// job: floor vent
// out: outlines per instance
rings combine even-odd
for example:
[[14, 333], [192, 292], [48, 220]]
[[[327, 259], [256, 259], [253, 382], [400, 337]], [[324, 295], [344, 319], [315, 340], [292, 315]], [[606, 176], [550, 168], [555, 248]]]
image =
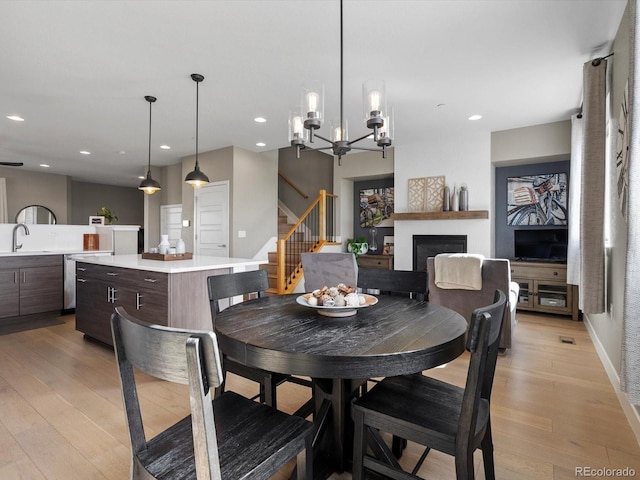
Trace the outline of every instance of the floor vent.
[[571, 344], [575, 345], [576, 343], [574, 338], [573, 337], [559, 336], [559, 339], [561, 343], [566, 344]]

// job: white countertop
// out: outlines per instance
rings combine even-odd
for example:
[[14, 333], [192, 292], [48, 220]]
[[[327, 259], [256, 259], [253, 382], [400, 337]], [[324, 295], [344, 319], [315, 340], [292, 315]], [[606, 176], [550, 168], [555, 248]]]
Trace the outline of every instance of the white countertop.
[[86, 256], [79, 254], [72, 257], [76, 261], [100, 265], [166, 273], [179, 273], [217, 269], [222, 269], [255, 266], [268, 263], [267, 260], [206, 256], [194, 256], [193, 259], [185, 260], [173, 260], [167, 261], [143, 259], [141, 255]]
[[48, 250], [28, 251], [24, 251], [20, 249], [16, 252], [12, 252], [8, 251], [4, 252], [0, 252], [0, 257], [11, 256], [29, 256], [52, 255], [72, 255], [81, 254], [87, 255], [96, 254], [109, 255], [113, 253], [111, 250], [105, 250], [87, 251], [74, 249], [68, 250]]

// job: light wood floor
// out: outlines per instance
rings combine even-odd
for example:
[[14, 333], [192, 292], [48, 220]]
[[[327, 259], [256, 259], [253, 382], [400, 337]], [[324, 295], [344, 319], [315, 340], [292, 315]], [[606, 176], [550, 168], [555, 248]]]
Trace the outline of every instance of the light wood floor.
[[[628, 424], [583, 324], [563, 318], [519, 313], [519, 323], [515, 332], [515, 345], [508, 355], [499, 358], [492, 400], [492, 411], [497, 477], [501, 479], [576, 479], [575, 467], [606, 468], [633, 468], [640, 476], [640, 448]], [[0, 479], [125, 480], [129, 474], [129, 447], [112, 351], [85, 340], [75, 329], [74, 316], [66, 316], [64, 325], [0, 336]], [[185, 416], [189, 410], [186, 389], [146, 378], [140, 390], [149, 436]], [[430, 479], [454, 479], [453, 460], [447, 456], [432, 451], [419, 474]], [[309, 389], [288, 384], [278, 389], [282, 410], [292, 411], [305, 399]], [[467, 358], [461, 357], [445, 367], [433, 370], [429, 374], [454, 383], [463, 384]], [[230, 375], [229, 382], [231, 388], [247, 395], [255, 393], [254, 384]], [[417, 458], [420, 450], [410, 443], [402, 462]], [[476, 463], [477, 478], [485, 479], [478, 453]], [[576, 345], [560, 343], [559, 336], [574, 337]], [[340, 474], [332, 479], [350, 479], [350, 474]], [[286, 478], [287, 472], [283, 472], [277, 479]]]

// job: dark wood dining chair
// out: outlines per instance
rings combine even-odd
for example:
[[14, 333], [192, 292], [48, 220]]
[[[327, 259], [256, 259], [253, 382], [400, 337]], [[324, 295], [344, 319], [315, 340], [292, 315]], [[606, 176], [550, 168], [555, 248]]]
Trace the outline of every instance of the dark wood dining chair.
[[[269, 286], [267, 270], [248, 271], [209, 276], [207, 280], [213, 327], [217, 315], [220, 311], [220, 300], [242, 295], [249, 295], [254, 294], [258, 297], [262, 297]], [[226, 378], [226, 372], [230, 372], [255, 382], [259, 384], [259, 397], [261, 402], [277, 409], [277, 386], [283, 382], [288, 381], [306, 386], [311, 387], [311, 380], [285, 375], [247, 366], [228, 357], [224, 356], [223, 361], [224, 378]], [[304, 417], [313, 410], [310, 402], [305, 409], [301, 409], [297, 413]], [[218, 391], [224, 391], [224, 379]]]
[[[225, 392], [213, 400], [212, 390], [222, 381], [222, 372], [216, 337], [213, 332], [178, 329], [146, 323], [131, 316], [121, 307], [117, 307], [111, 318], [112, 334], [132, 452], [131, 480], [159, 480], [268, 479], [292, 460], [296, 459], [298, 480], [312, 478], [312, 446], [313, 424], [301, 418], [289, 415], [231, 392]], [[189, 385], [191, 414], [149, 439], [145, 435], [143, 416], [139, 402], [134, 369], [164, 381]]]
[[[367, 393], [353, 403], [352, 409], [355, 426], [353, 463], [353, 480], [364, 479], [364, 470], [368, 469], [394, 479], [420, 478], [415, 476], [431, 448], [454, 456], [457, 480], [474, 479], [473, 452], [478, 448], [482, 449], [485, 473], [485, 479], [495, 479], [490, 418], [490, 398], [497, 359], [501, 324], [503, 320], [506, 297], [502, 290], [496, 290], [493, 304], [475, 310], [471, 316], [465, 348], [471, 353], [465, 388], [461, 388], [423, 375], [411, 375], [385, 378]], [[380, 430], [427, 447], [410, 475], [405, 472], [380, 435]], [[368, 444], [375, 456], [367, 455]]]
[[[357, 287], [366, 293], [400, 295], [409, 296], [419, 301], [423, 301], [427, 299], [428, 289], [428, 275], [426, 271], [416, 271], [394, 270], [367, 268], [358, 268]], [[370, 379], [361, 385], [361, 395], [367, 392], [369, 382], [377, 382], [377, 379]], [[394, 452], [400, 447], [401, 443], [394, 446]]]
[[382, 294], [401, 294], [406, 295], [421, 301], [425, 301], [428, 293], [428, 275], [426, 271], [416, 271], [394, 270], [367, 268], [358, 268], [357, 286], [362, 289], [364, 293], [373, 290], [377, 290]]

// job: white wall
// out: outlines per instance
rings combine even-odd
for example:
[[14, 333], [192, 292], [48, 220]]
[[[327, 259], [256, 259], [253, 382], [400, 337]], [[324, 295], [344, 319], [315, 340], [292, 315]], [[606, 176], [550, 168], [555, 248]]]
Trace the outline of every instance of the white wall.
[[469, 191], [469, 210], [489, 210], [489, 219], [477, 220], [466, 220], [394, 221], [395, 251], [394, 265], [396, 269], [409, 270], [413, 269], [413, 235], [427, 234], [432, 235], [466, 234], [468, 251], [491, 257], [493, 250], [492, 232], [493, 218], [493, 168], [491, 164], [491, 144], [489, 131], [427, 138], [420, 144], [401, 144], [395, 147], [395, 212], [408, 212], [408, 179], [444, 175], [448, 186], [466, 184]]

